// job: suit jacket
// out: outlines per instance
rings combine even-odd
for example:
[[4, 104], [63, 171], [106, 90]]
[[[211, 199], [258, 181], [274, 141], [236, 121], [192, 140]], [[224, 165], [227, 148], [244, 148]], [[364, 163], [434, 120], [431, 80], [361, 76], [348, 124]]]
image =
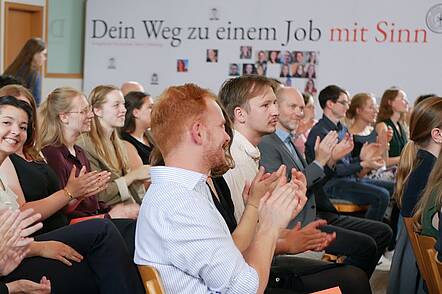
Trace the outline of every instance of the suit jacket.
[[271, 172], [276, 171], [283, 163], [287, 168], [287, 177], [291, 179], [291, 172], [292, 168], [302, 171], [305, 175], [307, 180], [307, 194], [308, 200], [303, 210], [298, 215], [289, 225], [289, 227], [293, 227], [299, 220], [303, 226], [311, 222], [316, 218], [317, 210], [320, 211], [334, 213], [338, 214], [334, 207], [331, 203], [328, 197], [323, 190], [323, 183], [326, 176], [322, 168], [313, 162], [308, 165], [301, 153], [294, 147], [303, 166], [298, 166], [295, 161], [293, 156], [284, 143], [275, 133], [268, 135], [264, 136], [258, 147], [261, 153], [260, 165], [264, 166], [267, 171]]

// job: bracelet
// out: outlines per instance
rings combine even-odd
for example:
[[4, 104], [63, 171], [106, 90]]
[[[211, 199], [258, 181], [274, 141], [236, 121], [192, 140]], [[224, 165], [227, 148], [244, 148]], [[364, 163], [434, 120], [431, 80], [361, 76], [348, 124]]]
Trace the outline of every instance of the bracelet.
[[68, 200], [73, 200], [74, 198], [73, 196], [66, 187], [63, 189], [65, 195], [70, 199]]

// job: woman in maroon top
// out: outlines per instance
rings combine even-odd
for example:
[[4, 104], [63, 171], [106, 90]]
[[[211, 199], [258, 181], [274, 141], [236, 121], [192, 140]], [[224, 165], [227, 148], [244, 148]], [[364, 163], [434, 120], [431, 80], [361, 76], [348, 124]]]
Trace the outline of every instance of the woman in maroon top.
[[25, 88], [18, 85], [14, 85], [0, 89], [0, 95], [10, 95], [28, 103], [31, 107], [33, 112], [32, 121], [33, 128], [28, 128], [27, 134], [27, 138], [24, 142], [20, 142], [20, 146], [16, 152], [5, 159], [0, 168], [0, 173], [5, 184], [18, 196], [17, 200], [22, 211], [28, 208], [33, 208], [36, 212], [41, 214], [44, 226], [39, 232], [39, 234], [64, 226], [67, 222], [65, 217], [60, 210], [64, 207], [81, 199], [91, 196], [105, 188], [105, 184], [108, 179], [105, 173], [100, 174], [83, 172], [77, 176], [69, 174], [61, 190], [56, 176], [52, 170], [45, 162], [41, 155], [35, 150], [35, 139], [39, 134], [35, 116], [36, 108], [36, 104], [33, 95]]
[[[75, 144], [78, 138], [81, 134], [90, 130], [93, 113], [85, 96], [80, 92], [72, 88], [65, 87], [56, 89], [50, 93], [39, 109], [41, 135], [38, 144], [48, 163], [56, 173], [62, 187], [65, 185], [74, 166], [77, 174], [83, 171], [90, 172], [91, 170], [90, 164], [83, 149]], [[112, 218], [130, 218], [135, 219], [138, 214], [138, 205], [132, 204], [118, 204], [110, 208], [103, 202], [98, 201], [97, 197], [92, 197], [84, 198], [73, 203], [68, 207], [66, 211], [70, 219], [81, 217], [94, 216], [107, 213]]]

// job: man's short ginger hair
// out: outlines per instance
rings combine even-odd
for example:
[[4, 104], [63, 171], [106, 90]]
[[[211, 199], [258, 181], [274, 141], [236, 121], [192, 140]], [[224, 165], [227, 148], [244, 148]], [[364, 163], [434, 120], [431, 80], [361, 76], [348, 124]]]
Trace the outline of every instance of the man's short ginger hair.
[[157, 102], [154, 104], [151, 116], [151, 127], [152, 135], [157, 146], [165, 158], [171, 150], [180, 143], [186, 130], [194, 122], [201, 119], [202, 115], [207, 109], [207, 99], [216, 100], [217, 98], [215, 94], [194, 84], [187, 84], [179, 86], [173, 86], [166, 89], [160, 96]]
[[248, 113], [250, 109], [248, 101], [262, 93], [265, 87], [271, 87], [275, 91], [280, 85], [277, 80], [258, 75], [245, 75], [239, 77], [226, 80], [221, 87], [218, 96], [228, 115], [231, 121], [234, 122], [234, 111], [236, 107], [243, 107]]

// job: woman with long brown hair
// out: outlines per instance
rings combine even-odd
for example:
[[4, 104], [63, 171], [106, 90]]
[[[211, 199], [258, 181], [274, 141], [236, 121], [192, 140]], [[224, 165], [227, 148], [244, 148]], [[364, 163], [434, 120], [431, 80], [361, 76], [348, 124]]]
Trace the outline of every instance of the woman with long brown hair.
[[41, 75], [40, 71], [42, 66], [46, 59], [46, 52], [47, 54], [46, 46], [43, 40], [39, 38], [30, 38], [25, 44], [13, 62], [8, 66], [4, 72], [4, 74], [13, 76], [19, 79], [32, 93], [36, 101], [37, 105], [39, 105], [41, 101]]
[[[442, 122], [440, 119], [440, 125], [436, 128], [432, 128], [431, 132], [432, 142], [428, 149], [431, 153], [437, 157], [436, 162], [432, 170], [425, 188], [419, 201], [416, 206], [415, 210], [414, 219], [416, 227], [420, 230], [422, 235], [430, 236], [436, 238], [440, 235], [439, 229], [440, 224], [439, 217], [439, 212], [441, 211], [442, 203], [442, 157], [439, 156], [442, 146]], [[440, 100], [439, 106], [442, 110], [442, 98], [435, 98]]]
[[396, 165], [399, 163], [400, 155], [403, 148], [407, 142], [407, 131], [404, 122], [404, 117], [408, 110], [408, 103], [405, 92], [403, 90], [396, 88], [390, 88], [385, 91], [382, 96], [379, 109], [379, 112], [377, 116], [377, 120], [376, 131], [379, 133], [386, 131], [390, 127], [393, 131], [393, 136], [390, 142], [387, 161], [387, 166]]
[[[413, 216], [413, 212], [416, 205], [423, 192], [442, 146], [442, 135], [441, 131], [442, 127], [442, 99], [438, 98], [429, 98], [417, 104], [412, 113], [410, 119], [410, 140], [405, 146], [402, 151], [396, 177], [396, 184], [395, 197], [403, 217], [409, 217]], [[399, 229], [397, 245], [393, 258], [390, 276], [389, 293], [423, 293], [422, 282], [417, 268], [414, 254], [412, 250], [402, 218], [399, 218]]]
[[[74, 167], [78, 175], [83, 167], [87, 172], [91, 172], [91, 167], [84, 150], [76, 144], [78, 137], [83, 133], [87, 133], [90, 129], [93, 113], [84, 94], [77, 90], [69, 87], [63, 87], [54, 89], [43, 102], [39, 109], [40, 123], [39, 127], [41, 135], [38, 141], [38, 148], [44, 155], [48, 163], [56, 174], [63, 188], [65, 186]], [[87, 198], [83, 198], [73, 202], [68, 209], [64, 211], [70, 220], [77, 218], [90, 217], [131, 218], [136, 218], [138, 211], [137, 205], [133, 204], [126, 205], [120, 204], [116, 205], [112, 208], [99, 201], [95, 195]]]

